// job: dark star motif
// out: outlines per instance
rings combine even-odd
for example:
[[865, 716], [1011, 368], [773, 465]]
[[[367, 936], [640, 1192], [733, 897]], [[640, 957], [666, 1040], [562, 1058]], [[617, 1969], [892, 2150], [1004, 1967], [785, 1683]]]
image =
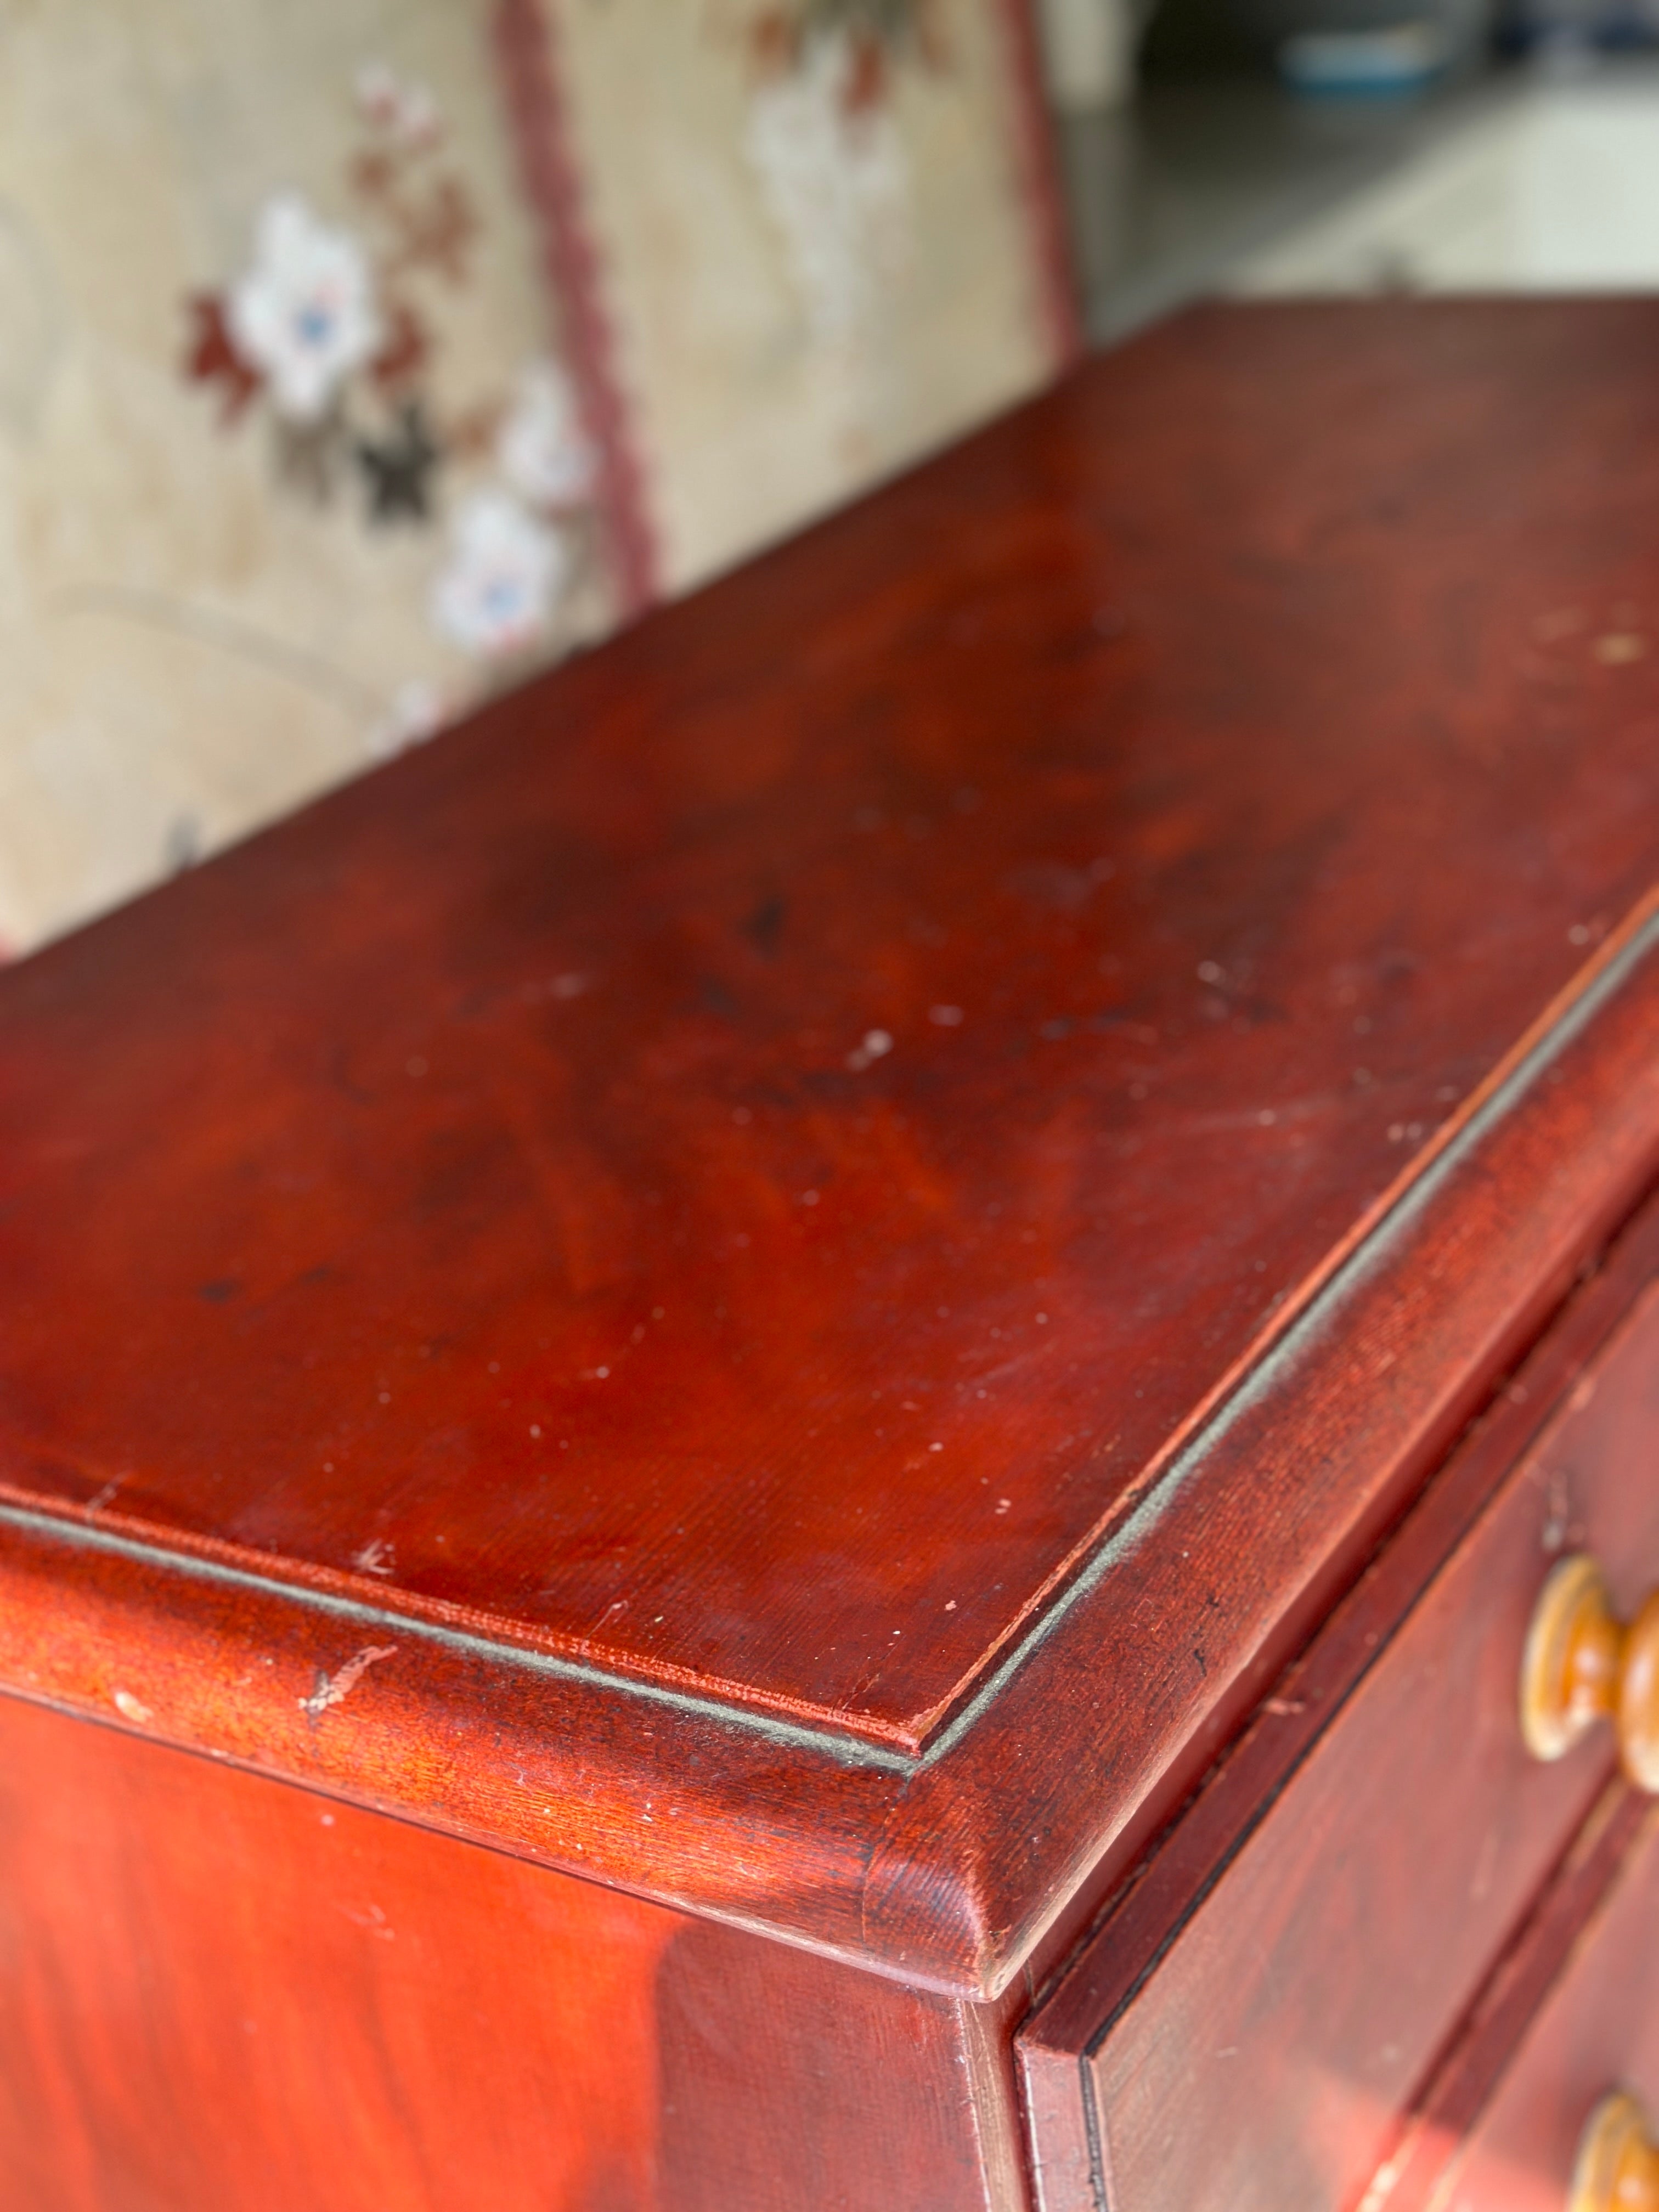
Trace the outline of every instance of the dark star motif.
[[368, 495], [368, 520], [376, 524], [428, 520], [431, 511], [431, 477], [442, 455], [426, 428], [423, 414], [418, 402], [404, 406], [397, 432], [383, 440], [361, 440], [355, 449]]

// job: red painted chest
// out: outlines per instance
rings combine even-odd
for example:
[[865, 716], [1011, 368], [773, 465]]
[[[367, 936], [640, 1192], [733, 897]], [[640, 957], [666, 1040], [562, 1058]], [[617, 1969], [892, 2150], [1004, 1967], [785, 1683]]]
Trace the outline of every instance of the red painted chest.
[[1546, 1765], [1522, 1742], [1516, 1684], [1539, 1590], [1560, 1560], [1594, 1552], [1622, 1620], [1659, 1572], [1659, 1221], [1642, 1209], [1659, 1153], [1659, 307], [1607, 303], [1204, 310], [1135, 343], [869, 501], [0, 981], [0, 2166], [26, 2212], [906, 2209], [1181, 2212], [1421, 2201], [1568, 2156], [1477, 2127], [1519, 2066], [1552, 2073], [1548, 1993], [1641, 1910], [1647, 1832], [1599, 1723]]

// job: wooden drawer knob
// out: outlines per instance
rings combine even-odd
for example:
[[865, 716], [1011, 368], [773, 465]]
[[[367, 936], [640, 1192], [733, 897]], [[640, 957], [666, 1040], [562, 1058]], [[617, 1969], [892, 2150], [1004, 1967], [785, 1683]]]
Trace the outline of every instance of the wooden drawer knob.
[[1593, 2112], [1579, 2141], [1568, 2203], [1568, 2212], [1659, 2212], [1659, 2154], [1650, 2137], [1643, 2109], [1631, 2096], [1619, 2092], [1604, 2099]]
[[1528, 1750], [1542, 1761], [1560, 1759], [1599, 1719], [1612, 1719], [1616, 1729], [1622, 1765], [1628, 1778], [1644, 1792], [1659, 1793], [1659, 1590], [1649, 1595], [1629, 1625], [1617, 1620], [1601, 1571], [1588, 1554], [1578, 1554], [1564, 1560], [1550, 1573], [1534, 1608], [1523, 1654], [1520, 1698], [1522, 1735]]

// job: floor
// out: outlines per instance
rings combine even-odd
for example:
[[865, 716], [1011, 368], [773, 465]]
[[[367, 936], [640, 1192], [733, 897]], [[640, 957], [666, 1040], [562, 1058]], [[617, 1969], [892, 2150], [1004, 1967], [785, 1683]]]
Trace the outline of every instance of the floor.
[[1266, 78], [1152, 88], [1127, 112], [1069, 119], [1061, 140], [1091, 333], [1105, 342], [1205, 293], [1361, 292], [1378, 289], [1659, 289], [1659, 61], [1626, 60], [1569, 77], [1517, 69], [1449, 86], [1418, 102], [1299, 101]]

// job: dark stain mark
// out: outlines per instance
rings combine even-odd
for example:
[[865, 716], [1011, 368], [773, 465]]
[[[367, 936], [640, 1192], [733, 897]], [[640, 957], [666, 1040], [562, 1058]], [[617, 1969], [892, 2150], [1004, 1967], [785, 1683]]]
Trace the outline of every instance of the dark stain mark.
[[224, 1304], [239, 1295], [244, 1286], [239, 1280], [233, 1279], [217, 1279], [198, 1285], [198, 1295], [204, 1301], [215, 1304]]
[[781, 894], [774, 894], [761, 901], [741, 926], [743, 933], [763, 957], [771, 958], [776, 956], [787, 915], [787, 902]]

